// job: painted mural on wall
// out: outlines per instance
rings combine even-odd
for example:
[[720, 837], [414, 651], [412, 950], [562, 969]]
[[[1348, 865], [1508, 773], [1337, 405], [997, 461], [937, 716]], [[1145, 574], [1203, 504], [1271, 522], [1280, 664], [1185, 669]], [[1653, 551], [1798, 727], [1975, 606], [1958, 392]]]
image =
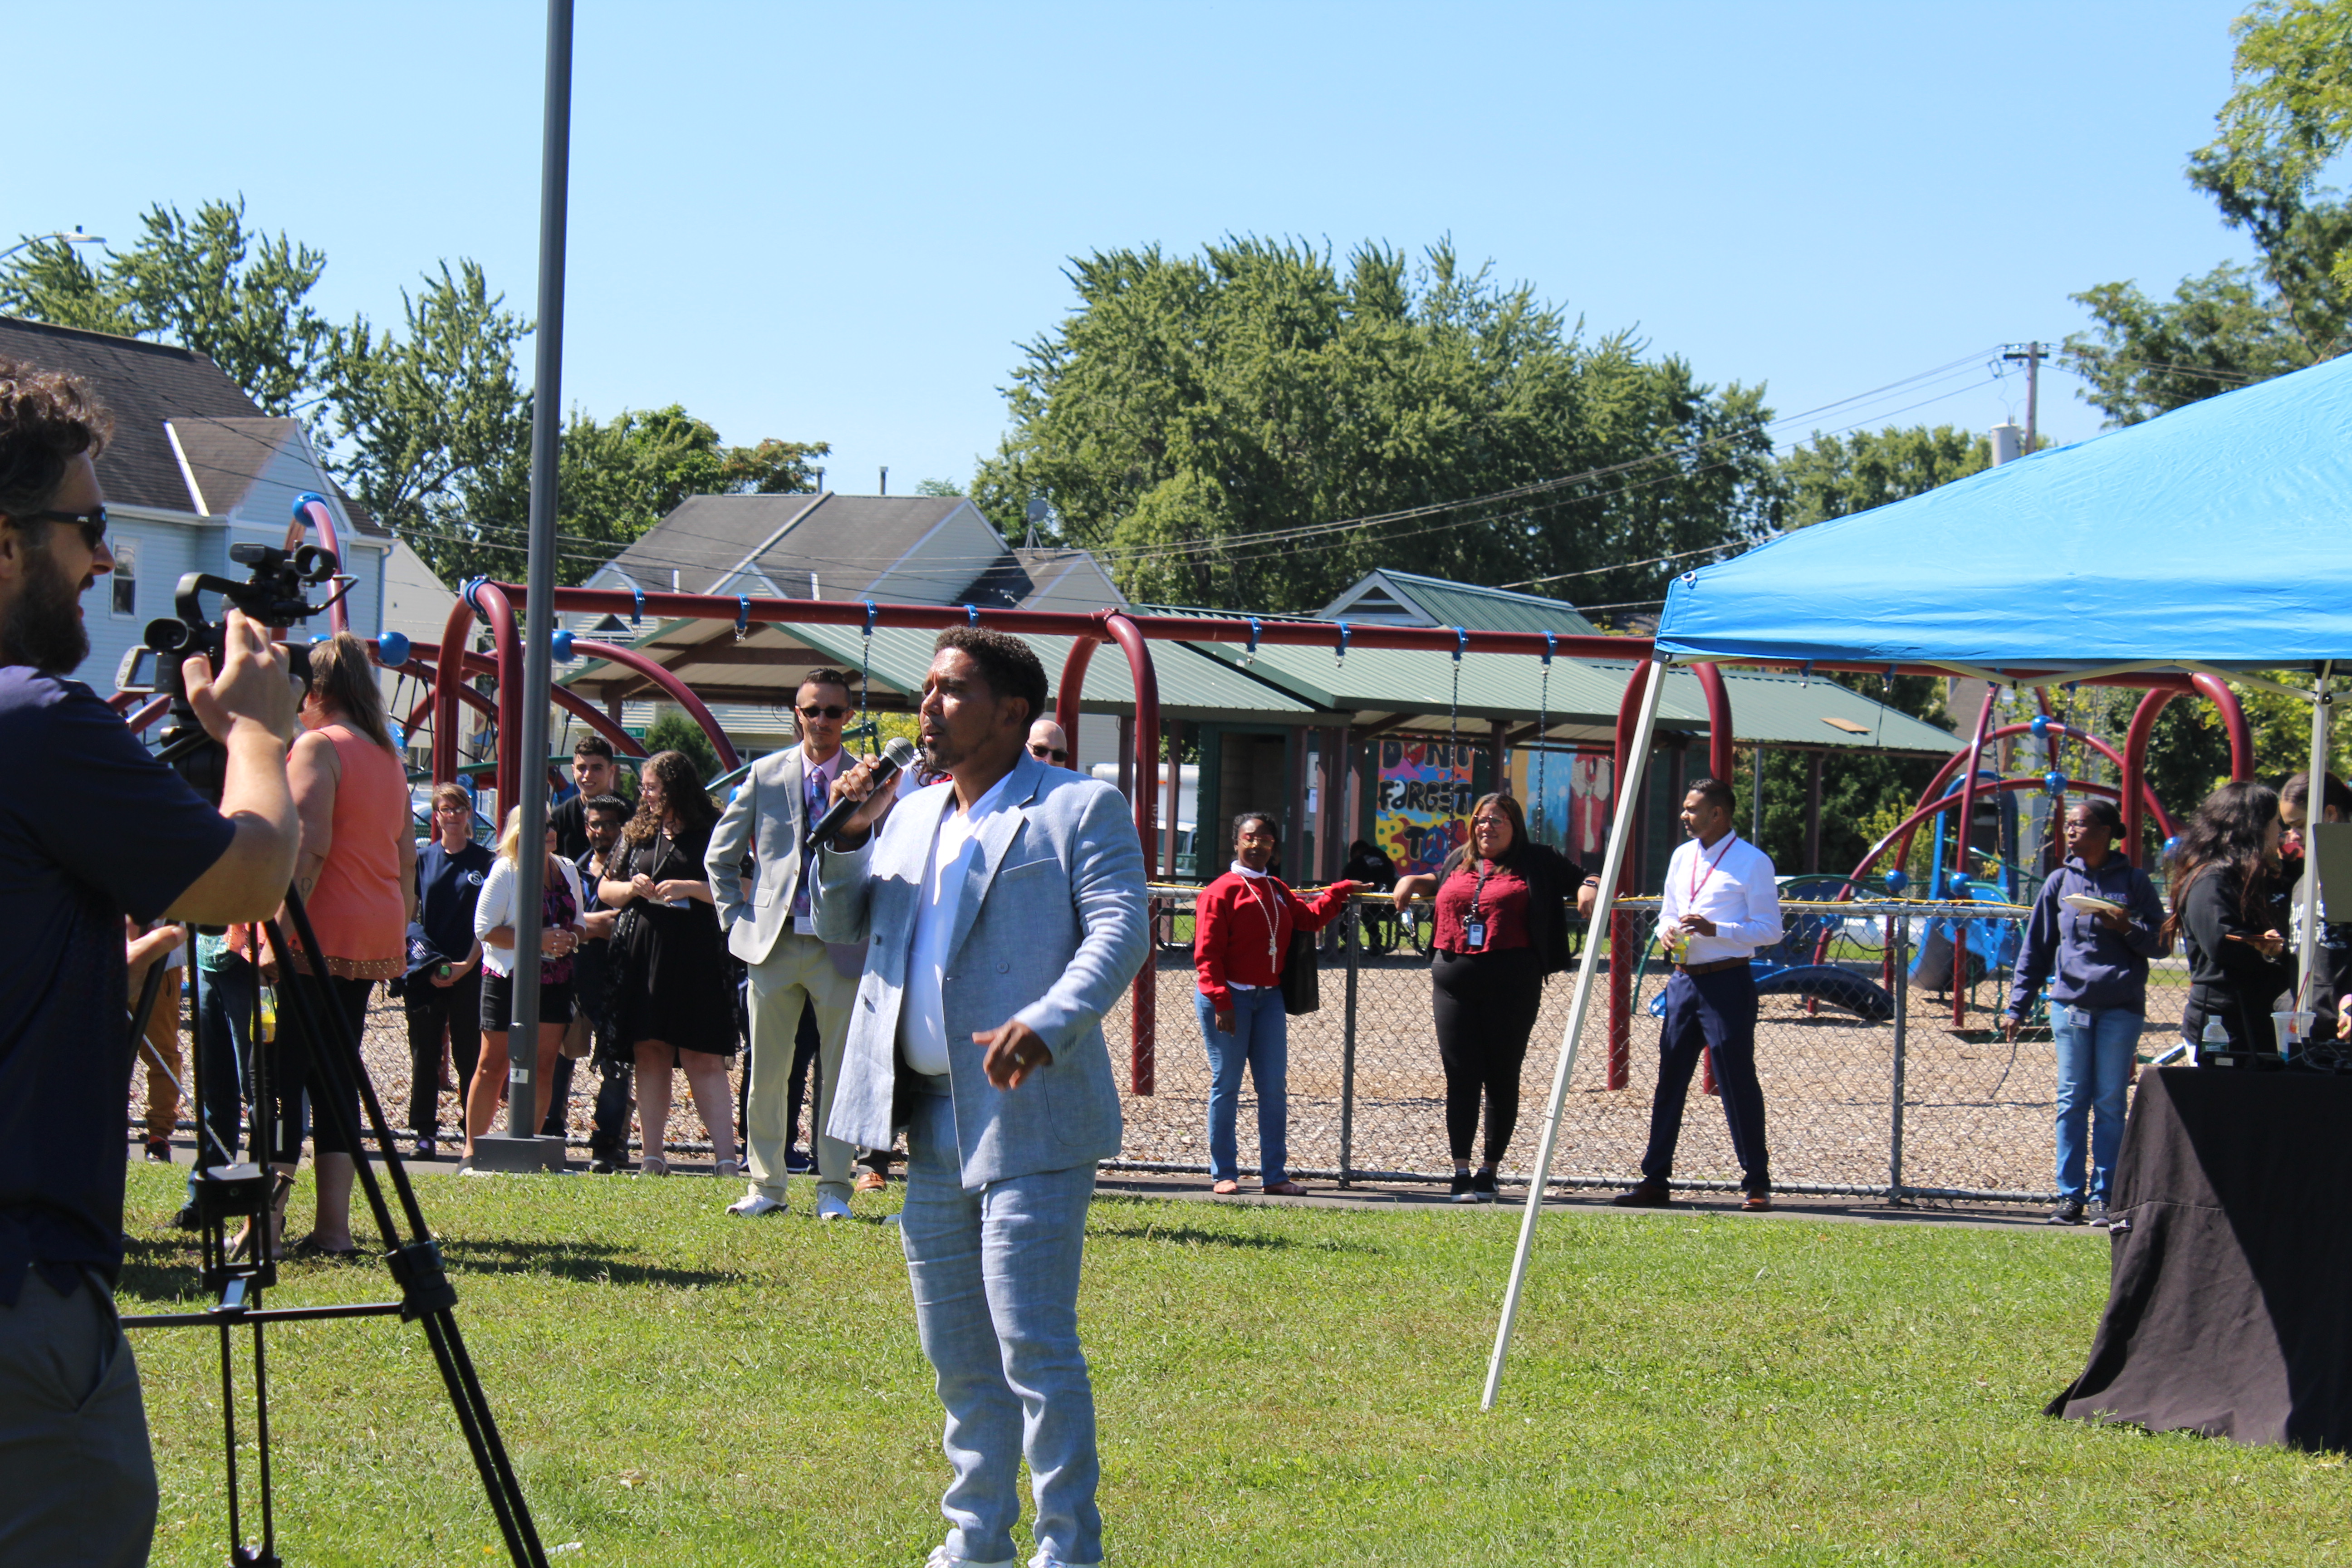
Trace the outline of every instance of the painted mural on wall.
[[1519, 751], [1510, 759], [1515, 793], [1523, 804], [1534, 836], [1585, 866], [1598, 868], [1605, 855], [1612, 785], [1613, 759], [1606, 752], [1549, 751], [1539, 757], [1532, 752]]
[[1473, 803], [1472, 744], [1391, 738], [1380, 742], [1379, 803], [1375, 829], [1377, 846], [1391, 858], [1400, 875], [1436, 872], [1448, 853], [1466, 839], [1468, 812]]

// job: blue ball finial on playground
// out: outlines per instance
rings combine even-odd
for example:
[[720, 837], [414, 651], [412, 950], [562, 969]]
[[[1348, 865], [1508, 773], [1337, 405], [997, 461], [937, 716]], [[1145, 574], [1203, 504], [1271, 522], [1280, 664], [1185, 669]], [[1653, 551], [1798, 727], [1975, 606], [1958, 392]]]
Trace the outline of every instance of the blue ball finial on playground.
[[570, 662], [575, 657], [573, 648], [574, 634], [569, 627], [556, 627], [551, 637], [551, 658], [558, 663]]
[[2044, 774], [2042, 782], [2046, 792], [2053, 796], [2065, 794], [2067, 780], [2063, 772], [2053, 770]]
[[1908, 884], [1907, 874], [1898, 868], [1887, 872], [1884, 879], [1885, 885], [1890, 893], [1900, 893]]
[[2178, 837], [2169, 837], [2163, 842], [2162, 852], [2168, 857], [2175, 852], [2179, 842]]
[[1948, 874], [1947, 884], [1947, 895], [1953, 898], [1963, 899], [1969, 897], [1970, 888], [1967, 878], [1962, 872], [1955, 871]]
[[411, 652], [410, 637], [397, 631], [381, 633], [377, 639], [378, 662], [384, 668], [396, 668], [408, 663]]
[[292, 505], [294, 518], [302, 518], [305, 508], [312, 504], [326, 506], [326, 499], [317, 492], [306, 491], [295, 497]]
[[2047, 715], [2036, 714], [2030, 721], [2028, 726], [2032, 738], [2039, 740], [2045, 739], [2052, 721]]

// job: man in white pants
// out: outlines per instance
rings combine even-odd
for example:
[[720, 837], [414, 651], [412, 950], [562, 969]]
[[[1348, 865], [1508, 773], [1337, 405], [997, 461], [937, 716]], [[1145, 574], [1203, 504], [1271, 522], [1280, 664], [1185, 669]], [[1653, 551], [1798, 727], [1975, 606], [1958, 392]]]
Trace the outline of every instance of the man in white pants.
[[824, 1132], [832, 1109], [863, 951], [855, 945], [835, 952], [816, 938], [810, 911], [810, 827], [829, 804], [833, 781], [849, 763], [840, 737], [854, 711], [847, 676], [818, 668], [801, 682], [794, 700], [800, 744], [756, 762], [727, 806], [711, 837], [706, 867], [717, 912], [731, 951], [749, 965], [751, 1051], [744, 1117], [750, 1186], [727, 1212], [747, 1217], [780, 1212], [786, 1206], [786, 1153], [791, 1142], [789, 1078], [803, 1005], [814, 1007], [820, 1037], [814, 1141], [818, 1174], [817, 1217], [831, 1220], [849, 1215], [853, 1149]]

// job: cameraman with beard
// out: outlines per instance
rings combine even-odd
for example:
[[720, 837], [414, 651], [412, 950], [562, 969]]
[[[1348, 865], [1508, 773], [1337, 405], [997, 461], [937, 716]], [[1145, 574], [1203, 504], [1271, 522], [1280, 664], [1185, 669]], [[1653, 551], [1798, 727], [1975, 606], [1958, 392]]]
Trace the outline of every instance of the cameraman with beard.
[[299, 833], [284, 768], [294, 710], [285, 660], [260, 626], [233, 611], [225, 616], [222, 668], [192, 658], [184, 668], [190, 704], [226, 754], [223, 804], [217, 810], [154, 758], [87, 685], [69, 678], [89, 652], [79, 598], [112, 564], [95, 463], [111, 420], [78, 379], [0, 359], [0, 753], [37, 762], [0, 774], [0, 1562], [142, 1564], [149, 1558], [158, 1491], [135, 1365], [111, 1302], [122, 1259], [129, 1008], [124, 918], [216, 923], [266, 919], [281, 903], [294, 869]]

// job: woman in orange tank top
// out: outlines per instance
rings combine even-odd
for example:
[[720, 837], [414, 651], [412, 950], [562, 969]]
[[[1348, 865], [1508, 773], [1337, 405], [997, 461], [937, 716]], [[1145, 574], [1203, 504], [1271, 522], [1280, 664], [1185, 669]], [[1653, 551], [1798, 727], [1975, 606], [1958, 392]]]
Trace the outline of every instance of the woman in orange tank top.
[[[404, 764], [392, 743], [373, 667], [363, 642], [339, 632], [310, 647], [310, 689], [299, 710], [302, 728], [289, 759], [289, 777], [303, 834], [295, 879], [324, 955], [319, 963], [297, 951], [292, 965], [305, 973], [323, 973], [337, 1019], [356, 1037], [363, 1031], [368, 997], [376, 982], [403, 973], [414, 892], [415, 852]], [[295, 1249], [334, 1258], [353, 1252], [349, 1201], [355, 1173], [353, 1152], [331, 1111], [315, 1102], [325, 1087], [315, 1065], [318, 1049], [348, 1049], [343, 1040], [318, 1041], [307, 1037], [294, 1008], [283, 1007], [271, 1069], [268, 1146], [279, 1180], [276, 1204], [281, 1216], [308, 1121], [311, 1123], [318, 1204], [314, 1229]], [[346, 1108], [353, 1129], [359, 1126], [356, 1100]]]

